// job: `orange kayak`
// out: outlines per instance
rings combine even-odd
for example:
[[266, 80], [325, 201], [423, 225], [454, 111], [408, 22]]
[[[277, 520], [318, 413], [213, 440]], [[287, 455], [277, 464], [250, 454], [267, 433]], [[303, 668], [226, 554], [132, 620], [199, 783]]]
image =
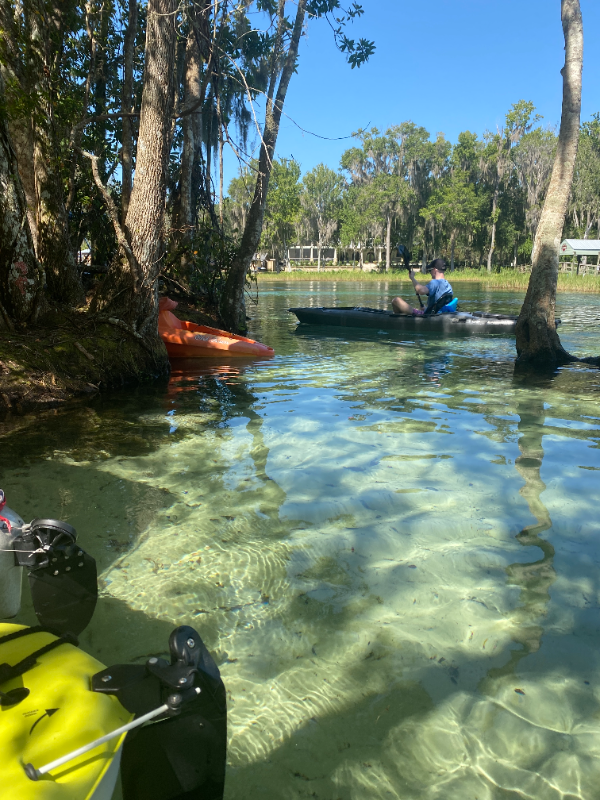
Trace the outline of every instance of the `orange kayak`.
[[274, 349], [248, 338], [214, 328], [180, 320], [170, 310], [177, 307], [177, 303], [163, 296], [159, 302], [159, 320], [158, 325], [159, 333], [166, 346], [167, 351], [170, 358], [188, 358], [229, 355], [238, 356], [274, 356]]

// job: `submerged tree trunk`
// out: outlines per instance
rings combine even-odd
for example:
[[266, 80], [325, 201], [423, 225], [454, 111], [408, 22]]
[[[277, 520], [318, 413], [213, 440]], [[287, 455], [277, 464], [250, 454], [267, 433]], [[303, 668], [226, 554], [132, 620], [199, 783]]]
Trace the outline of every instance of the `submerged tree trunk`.
[[[262, 230], [267, 192], [282, 111], [291, 77], [296, 67], [299, 43], [305, 16], [307, 0], [298, 0], [296, 17], [275, 100], [272, 101], [276, 73], [272, 74], [271, 84], [268, 95], [256, 183], [254, 194], [240, 246], [228, 274], [221, 303], [221, 312], [226, 324], [233, 330], [242, 331], [246, 330], [246, 321], [244, 295], [246, 275], [259, 242]], [[279, 31], [283, 31], [284, 0], [280, 0]]]
[[[13, 323], [23, 323], [35, 320], [41, 303], [44, 280], [43, 272], [36, 258], [28, 222], [25, 196], [20, 182], [15, 155], [11, 145], [4, 116], [0, 111], [0, 329], [4, 328], [13, 329]], [[3, 93], [0, 80], [0, 100]]]
[[556, 330], [555, 317], [555, 307], [559, 260], [559, 249], [570, 192], [578, 145], [581, 102], [581, 83], [583, 52], [583, 29], [579, 0], [561, 0], [561, 11], [566, 53], [563, 74], [563, 96], [561, 121], [558, 145], [549, 186], [537, 231], [535, 240], [531, 275], [525, 300], [518, 319], [516, 331], [516, 345], [518, 361], [530, 363], [543, 367], [552, 367], [572, 359], [562, 346]]
[[134, 332], [152, 339], [157, 336], [157, 285], [163, 258], [163, 227], [168, 163], [170, 151], [174, 92], [174, 71], [177, 0], [150, 0], [148, 7], [145, 72], [141, 107], [135, 176], [124, 232], [120, 229], [113, 210], [111, 214], [123, 252], [113, 263], [102, 287], [93, 304], [93, 310], [108, 313], [129, 324]]

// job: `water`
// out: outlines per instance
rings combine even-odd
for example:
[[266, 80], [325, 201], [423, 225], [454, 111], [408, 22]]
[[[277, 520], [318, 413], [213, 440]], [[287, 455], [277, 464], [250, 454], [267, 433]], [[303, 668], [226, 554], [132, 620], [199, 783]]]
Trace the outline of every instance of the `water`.
[[[105, 396], [84, 407], [25, 418], [0, 429], [0, 481], [11, 505], [25, 517], [58, 516], [77, 526], [83, 546], [98, 559], [102, 593], [96, 614], [81, 644], [106, 664], [162, 652], [173, 624], [196, 626], [219, 664], [228, 692], [230, 741], [226, 799], [279, 798], [450, 800], [600, 798], [600, 521], [597, 510], [600, 463], [600, 372], [579, 365], [559, 371], [555, 377], [524, 385], [513, 378], [514, 338], [445, 339], [379, 332], [298, 332], [288, 306], [357, 304], [384, 307], [395, 287], [384, 284], [281, 284], [263, 287], [251, 331], [278, 352], [272, 361], [195, 364], [190, 372], [175, 370], [169, 385]], [[600, 297], [561, 296], [562, 342], [574, 353], [599, 354]], [[455, 287], [464, 307], [517, 313], [519, 294]], [[33, 621], [27, 604], [20, 619]]]

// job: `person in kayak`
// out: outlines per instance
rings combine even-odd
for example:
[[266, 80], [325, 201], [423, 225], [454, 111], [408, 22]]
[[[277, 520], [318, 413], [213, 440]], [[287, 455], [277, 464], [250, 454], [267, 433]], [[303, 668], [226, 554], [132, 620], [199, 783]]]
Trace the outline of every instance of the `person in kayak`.
[[443, 259], [439, 258], [434, 260], [427, 266], [426, 271], [431, 273], [431, 280], [426, 284], [421, 284], [415, 279], [414, 270], [409, 269], [409, 277], [415, 288], [416, 294], [428, 296], [427, 305], [423, 308], [415, 308], [402, 298], [398, 297], [393, 298], [392, 303], [394, 313], [418, 316], [434, 314], [439, 312], [443, 306], [452, 301], [452, 288], [450, 284], [445, 278], [444, 273], [447, 265]]

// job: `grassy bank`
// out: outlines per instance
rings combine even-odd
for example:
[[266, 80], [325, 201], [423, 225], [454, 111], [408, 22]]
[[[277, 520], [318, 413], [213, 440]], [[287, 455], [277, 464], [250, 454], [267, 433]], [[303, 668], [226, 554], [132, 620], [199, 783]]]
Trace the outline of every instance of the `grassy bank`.
[[[409, 282], [406, 272], [393, 270], [389, 273], [363, 272], [348, 269], [336, 271], [330, 270], [296, 270], [290, 273], [258, 273], [258, 284], [276, 281], [308, 281], [306, 280], [373, 282], [389, 281], [400, 284]], [[499, 272], [488, 273], [483, 270], [457, 270], [453, 273], [449, 271], [445, 275], [451, 282], [456, 284], [466, 282], [484, 284], [492, 288], [519, 290], [525, 292], [529, 281], [529, 274], [510, 269], [506, 269]], [[560, 272], [558, 280], [558, 292], [600, 293], [600, 277], [588, 275], [582, 276]], [[420, 280], [427, 280], [427, 276], [421, 276]]]

